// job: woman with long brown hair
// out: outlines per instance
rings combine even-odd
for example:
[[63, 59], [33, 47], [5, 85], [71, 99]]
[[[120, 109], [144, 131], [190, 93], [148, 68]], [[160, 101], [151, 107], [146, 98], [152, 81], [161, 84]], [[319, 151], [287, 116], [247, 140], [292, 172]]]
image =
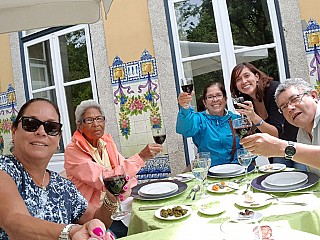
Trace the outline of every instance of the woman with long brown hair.
[[[245, 115], [250, 119], [256, 128], [256, 132], [260, 132], [267, 133], [271, 135], [285, 140], [296, 141], [296, 138], [298, 129], [287, 122], [282, 114], [278, 111], [278, 107], [275, 101], [274, 96], [277, 87], [280, 83], [260, 70], [250, 63], [245, 62], [237, 65], [233, 68], [231, 75], [231, 82], [230, 89], [232, 97], [238, 97], [242, 96], [246, 102], [237, 104], [241, 108], [236, 110], [241, 114]], [[290, 160], [286, 160], [282, 158], [278, 158], [276, 159], [268, 159], [271, 161], [287, 164], [285, 165], [292, 167], [294, 163]], [[301, 166], [295, 166], [305, 170], [305, 166]]]

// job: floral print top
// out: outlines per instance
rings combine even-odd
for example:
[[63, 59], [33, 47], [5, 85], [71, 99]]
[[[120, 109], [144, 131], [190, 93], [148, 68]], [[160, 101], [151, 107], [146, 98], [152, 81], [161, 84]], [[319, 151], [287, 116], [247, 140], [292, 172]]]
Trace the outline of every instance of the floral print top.
[[[88, 205], [87, 201], [76, 188], [74, 184], [69, 180], [64, 178], [57, 173], [47, 170], [50, 174], [50, 183], [44, 188], [38, 187], [20, 162], [13, 156], [0, 156], [0, 169], [7, 173], [15, 182], [19, 192], [24, 201], [29, 212], [32, 216], [52, 222], [64, 224], [74, 223], [78, 221], [87, 209]], [[0, 239], [9, 239], [6, 233], [0, 227]]]

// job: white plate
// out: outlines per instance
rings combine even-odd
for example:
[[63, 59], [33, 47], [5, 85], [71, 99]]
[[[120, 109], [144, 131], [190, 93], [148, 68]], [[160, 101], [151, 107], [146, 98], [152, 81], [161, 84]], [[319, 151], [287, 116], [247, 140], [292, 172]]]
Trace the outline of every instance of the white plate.
[[272, 197], [268, 194], [264, 193], [254, 193], [252, 194], [254, 202], [246, 202], [245, 199], [245, 195], [242, 195], [237, 198], [235, 203], [240, 206], [247, 208], [253, 208], [262, 207], [267, 205], [271, 203], [272, 202], [268, 201], [265, 200]]
[[[156, 217], [163, 220], [178, 220], [186, 217], [190, 215], [192, 211], [192, 208], [188, 206], [182, 205], [170, 205], [168, 206], [167, 206], [160, 208], [159, 209], [155, 211], [155, 217]], [[166, 218], [162, 217], [160, 214], [161, 210], [163, 209], [167, 209], [177, 207], [177, 206], [181, 206], [184, 209], [188, 210], [186, 214], [180, 217], [170, 216], [169, 216]]]
[[173, 178], [176, 179], [182, 182], [188, 182], [195, 178], [193, 174], [184, 173], [182, 174], [178, 174]]
[[288, 191], [296, 189], [301, 187], [305, 185], [308, 181], [309, 180], [306, 180], [298, 184], [291, 186], [277, 186], [269, 185], [264, 179], [261, 183], [261, 186], [267, 189], [271, 190], [275, 190], [280, 191], [280, 190], [284, 191]]
[[237, 213], [233, 216], [231, 216], [230, 220], [234, 222], [249, 223], [256, 222], [260, 221], [263, 217], [263, 216], [260, 212], [252, 211], [254, 212], [252, 217], [250, 218], [241, 218], [239, 215], [239, 213]]
[[220, 175], [225, 175], [234, 174], [239, 172], [244, 169], [244, 167], [240, 165], [236, 164], [224, 164], [220, 165], [214, 166], [210, 168], [209, 167], [209, 172], [213, 174]]
[[140, 188], [138, 192], [140, 196], [160, 196], [165, 195], [178, 191], [178, 186], [176, 183], [170, 182], [158, 182], [156, 183], [151, 183]]
[[290, 186], [298, 184], [308, 179], [308, 175], [304, 173], [300, 172], [279, 172], [281, 173], [276, 173], [269, 176], [265, 178], [266, 183], [270, 185], [282, 187], [280, 186]]
[[226, 210], [224, 206], [219, 202], [221, 201], [212, 201], [201, 205], [198, 211], [203, 214], [208, 215], [216, 215], [221, 213], [225, 211]]
[[284, 164], [275, 163], [273, 164], [267, 164], [259, 167], [259, 171], [268, 173], [272, 172], [276, 172], [284, 170], [286, 167], [286, 165]]
[[[219, 188], [219, 190], [213, 190], [212, 187], [218, 183], [218, 184], [221, 184], [221, 182], [217, 182], [217, 183], [209, 184], [207, 188], [207, 191], [214, 193], [226, 193], [234, 191], [237, 189], [239, 189], [239, 185], [233, 182], [224, 182], [226, 187], [222, 188], [223, 189]], [[228, 187], [229, 186], [231, 187]]]

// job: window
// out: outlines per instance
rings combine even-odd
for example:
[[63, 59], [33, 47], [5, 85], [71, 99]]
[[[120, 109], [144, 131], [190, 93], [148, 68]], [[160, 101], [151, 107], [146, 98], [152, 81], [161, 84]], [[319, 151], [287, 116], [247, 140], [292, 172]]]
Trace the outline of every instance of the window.
[[189, 78], [193, 79], [196, 98], [193, 100], [199, 102], [204, 86], [208, 83], [214, 81], [219, 81], [226, 86], [228, 101], [228, 108], [233, 109], [229, 91], [231, 71], [236, 64], [243, 62], [250, 62], [271, 76], [276, 80], [282, 80], [286, 79], [281, 42], [278, 25], [274, 0], [168, 0], [168, 5], [170, 21], [172, 32], [173, 45], [176, 57], [177, 69], [179, 79], [184, 78]]
[[24, 42], [24, 48], [26, 69], [28, 92], [30, 98], [35, 98], [39, 97], [46, 98], [56, 103], [60, 109], [63, 126], [62, 140], [60, 144], [61, 149], [56, 153], [52, 161], [63, 161], [63, 153], [66, 146], [71, 140], [71, 137], [76, 128], [74, 113], [76, 107], [82, 100], [91, 99], [97, 99], [97, 93], [94, 72], [88, 26], [86, 25], [70, 27], [53, 33], [46, 34], [28, 41]]

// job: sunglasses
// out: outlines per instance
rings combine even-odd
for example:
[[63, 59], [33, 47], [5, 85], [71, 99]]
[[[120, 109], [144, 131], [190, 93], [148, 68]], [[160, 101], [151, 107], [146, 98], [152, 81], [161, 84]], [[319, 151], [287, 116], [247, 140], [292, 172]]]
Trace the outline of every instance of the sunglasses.
[[20, 117], [22, 118], [18, 121], [21, 121], [23, 129], [28, 132], [33, 132], [37, 131], [40, 126], [43, 125], [46, 133], [51, 136], [55, 136], [59, 134], [60, 133], [62, 128], [62, 124], [57, 122], [50, 121], [46, 121], [44, 122], [39, 120], [32, 117]]

